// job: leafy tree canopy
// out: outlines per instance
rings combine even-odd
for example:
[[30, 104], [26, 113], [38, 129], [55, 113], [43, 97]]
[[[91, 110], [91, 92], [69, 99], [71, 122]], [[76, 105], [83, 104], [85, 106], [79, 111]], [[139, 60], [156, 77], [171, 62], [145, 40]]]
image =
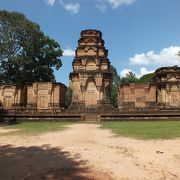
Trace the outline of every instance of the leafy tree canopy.
[[53, 73], [54, 68], [58, 70], [62, 65], [60, 57], [62, 56], [62, 51], [59, 44], [54, 40], [45, 35], [40, 29], [39, 25], [36, 24], [27, 19], [22, 13], [4, 11], [0, 11], [0, 84], [8, 83], [9, 84], [15, 84], [22, 85], [27, 82], [50, 81], [55, 81], [55, 77]]
[[137, 82], [138, 80], [138, 79], [135, 74], [136, 73], [130, 72], [128, 72], [125, 77], [120, 78], [120, 84], [133, 83]]
[[138, 83], [153, 83], [155, 75], [155, 73], [148, 73], [150, 74], [146, 74], [139, 78], [137, 82]]
[[66, 92], [65, 99], [65, 107], [67, 108], [71, 105], [72, 97], [72, 93], [70, 87], [68, 87]]
[[111, 96], [110, 99], [111, 103], [114, 107], [118, 107], [117, 96], [118, 86], [119, 88], [120, 82], [120, 76], [119, 76], [115, 67], [111, 65], [110, 68], [113, 74], [113, 80], [111, 92]]

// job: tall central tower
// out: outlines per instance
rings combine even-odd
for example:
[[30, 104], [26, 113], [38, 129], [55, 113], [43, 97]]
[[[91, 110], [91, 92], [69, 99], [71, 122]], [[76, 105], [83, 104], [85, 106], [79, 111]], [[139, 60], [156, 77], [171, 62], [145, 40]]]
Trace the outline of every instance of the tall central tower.
[[112, 73], [110, 69], [110, 63], [108, 57], [108, 50], [105, 49], [104, 45], [104, 41], [102, 38], [102, 33], [97, 30], [85, 30], [81, 32], [81, 36], [78, 42], [78, 48], [77, 46], [75, 57], [72, 64], [73, 66], [73, 73], [70, 74], [70, 87], [72, 91], [72, 106], [76, 106], [84, 108], [93, 108], [102, 107], [110, 104], [111, 87], [112, 81]]

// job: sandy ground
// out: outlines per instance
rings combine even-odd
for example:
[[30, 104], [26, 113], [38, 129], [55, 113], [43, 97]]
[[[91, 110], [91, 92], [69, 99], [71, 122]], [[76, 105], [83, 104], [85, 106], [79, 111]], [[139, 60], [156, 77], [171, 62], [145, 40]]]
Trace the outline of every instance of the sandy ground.
[[[147, 141], [130, 139], [131, 138], [118, 137], [112, 134], [110, 130], [100, 129], [100, 126], [95, 124], [75, 124], [69, 126], [68, 130], [52, 133], [48, 133], [37, 136], [20, 137], [0, 136], [0, 179], [6, 180], [11, 179], [31, 179], [36, 180], [45, 179], [49, 180], [62, 179], [101, 179], [105, 180], [118, 179], [129, 179], [136, 180], [140, 179], [161, 180], [180, 179], [180, 139], [170, 140]], [[6, 132], [0, 127], [0, 131]]]
[[0, 128], [0, 134], [2, 134], [10, 132], [18, 131], [18, 129], [8, 129], [1, 127]]

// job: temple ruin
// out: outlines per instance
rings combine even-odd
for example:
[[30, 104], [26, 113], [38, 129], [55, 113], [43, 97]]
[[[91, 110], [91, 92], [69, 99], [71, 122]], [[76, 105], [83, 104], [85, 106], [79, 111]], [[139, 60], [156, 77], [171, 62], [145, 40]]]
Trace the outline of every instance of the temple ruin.
[[112, 73], [110, 70], [110, 62], [108, 58], [108, 50], [105, 49], [104, 45], [104, 41], [102, 38], [102, 32], [95, 30], [86, 30], [81, 32], [81, 36], [78, 42], [78, 46], [76, 50], [76, 54], [72, 64], [73, 64], [73, 71], [70, 75], [70, 87], [72, 91], [72, 107], [91, 108], [95, 108], [110, 105], [110, 99], [112, 79], [113, 77]]
[[152, 84], [124, 84], [119, 87], [118, 92], [118, 99], [119, 109], [124, 110], [131, 110], [141, 108], [141, 109], [150, 108], [153, 110], [162, 109], [173, 109], [180, 108], [180, 68], [175, 66], [173, 67], [163, 67], [156, 70], [155, 73], [154, 83]]
[[20, 87], [12, 85], [6, 85], [0, 86], [0, 107], [4, 110], [16, 110], [20, 109], [24, 111], [43, 111], [43, 110], [47, 112], [49, 110], [51, 113], [53, 110], [60, 111], [61, 113], [61, 109], [65, 106], [65, 100], [66, 86], [60, 83], [43, 82], [39, 82], [37, 83], [29, 83], [29, 84], [22, 87]]
[[160, 68], [155, 71], [156, 75], [155, 77], [155, 81], [157, 85], [157, 102], [158, 104], [168, 108], [180, 108], [180, 67], [179, 67], [173, 66], [175, 67], [164, 67]]
[[73, 71], [69, 76], [70, 84], [70, 88], [72, 92], [72, 102], [69, 108], [65, 109], [66, 86], [62, 83], [44, 82], [27, 83], [23, 86], [9, 85], [0, 85], [0, 120], [2, 116], [4, 117], [29, 118], [61, 118], [68, 118], [86, 120], [90, 121], [113, 118], [131, 118], [138, 117], [134, 115], [139, 114], [139, 117], [159, 117], [159, 114], [170, 118], [170, 115], [180, 117], [180, 67], [175, 66], [171, 67], [163, 67], [156, 70], [155, 73], [154, 82], [150, 84], [143, 83], [139, 84], [132, 83], [130, 84], [121, 84], [117, 90], [118, 94], [118, 108], [114, 108], [110, 103], [111, 92], [112, 88], [113, 73], [110, 69], [110, 62], [108, 58], [108, 51], [105, 47], [101, 32], [97, 30], [90, 30], [83, 30], [78, 41], [78, 46], [76, 50], [74, 59], [72, 63]]

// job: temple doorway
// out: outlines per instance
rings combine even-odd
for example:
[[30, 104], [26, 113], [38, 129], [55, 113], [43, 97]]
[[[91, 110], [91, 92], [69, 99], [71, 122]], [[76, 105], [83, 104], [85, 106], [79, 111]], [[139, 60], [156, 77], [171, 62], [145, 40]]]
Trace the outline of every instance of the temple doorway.
[[92, 107], [97, 105], [98, 97], [99, 93], [96, 87], [96, 85], [94, 81], [92, 79], [90, 82], [89, 80], [86, 87], [85, 96], [85, 106], [88, 107]]

